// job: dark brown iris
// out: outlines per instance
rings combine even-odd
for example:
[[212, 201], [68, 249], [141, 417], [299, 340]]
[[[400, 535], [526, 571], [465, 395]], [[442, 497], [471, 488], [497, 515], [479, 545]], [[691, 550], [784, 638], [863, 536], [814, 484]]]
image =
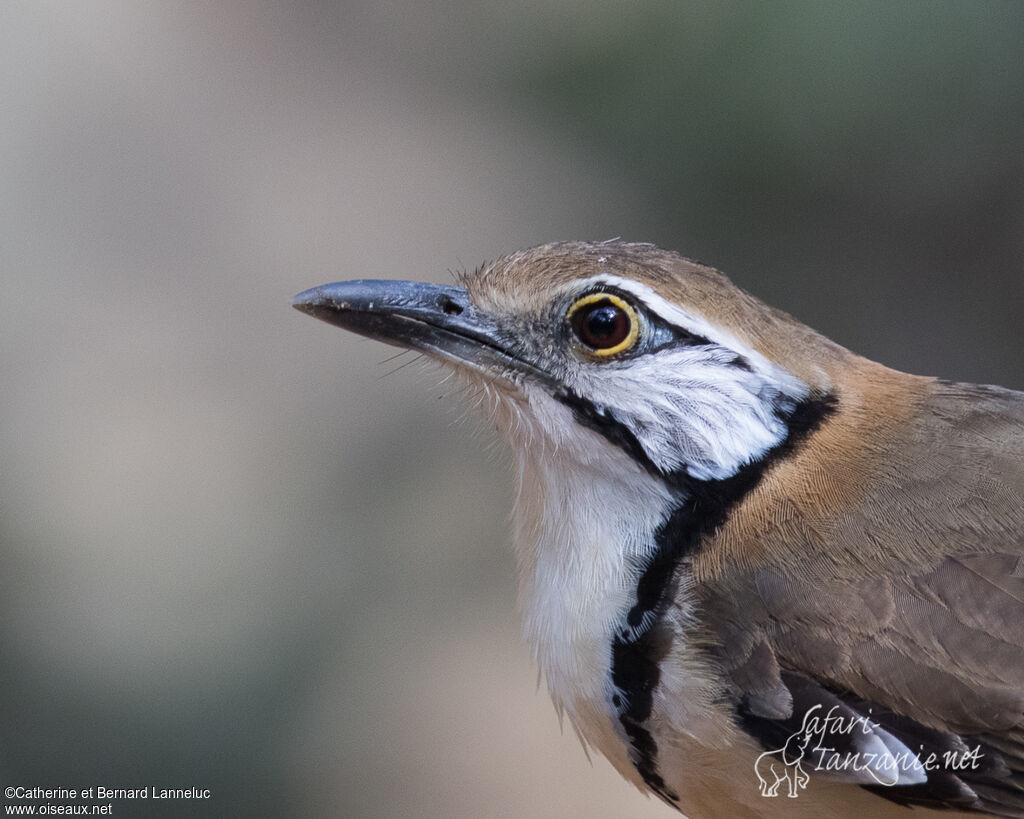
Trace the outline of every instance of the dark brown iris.
[[586, 345], [596, 350], [613, 348], [623, 343], [629, 337], [632, 327], [631, 318], [625, 311], [608, 300], [604, 299], [577, 309], [571, 319], [571, 325], [578, 338]]

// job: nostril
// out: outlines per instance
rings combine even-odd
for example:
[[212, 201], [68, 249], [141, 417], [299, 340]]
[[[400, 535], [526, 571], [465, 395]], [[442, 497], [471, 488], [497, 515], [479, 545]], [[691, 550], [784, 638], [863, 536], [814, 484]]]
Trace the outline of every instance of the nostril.
[[444, 296], [440, 298], [439, 303], [444, 313], [448, 315], [460, 315], [463, 311], [463, 307], [448, 296]]

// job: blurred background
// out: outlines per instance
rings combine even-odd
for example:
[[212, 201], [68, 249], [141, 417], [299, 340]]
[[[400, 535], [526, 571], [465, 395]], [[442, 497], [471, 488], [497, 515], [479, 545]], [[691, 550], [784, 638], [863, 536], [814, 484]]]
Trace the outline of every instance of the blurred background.
[[217, 2], [7, 0], [0, 7], [0, 667], [0, 779], [5, 786], [210, 787], [209, 803], [115, 803], [114, 816], [607, 817], [673, 815], [622, 782], [603, 760], [588, 763], [568, 725], [564, 736], [517, 629], [508, 525], [512, 484], [506, 457], [430, 369], [380, 364], [394, 352], [299, 315], [288, 306], [294, 292], [343, 277], [390, 277], [448, 281], [448, 271], [548, 240], [622, 238], [655, 242], [723, 269], [741, 285], [861, 353], [907, 371], [1024, 388], [1021, 324], [1024, 283], [1024, 4], [1004, 0], [636, 2]]

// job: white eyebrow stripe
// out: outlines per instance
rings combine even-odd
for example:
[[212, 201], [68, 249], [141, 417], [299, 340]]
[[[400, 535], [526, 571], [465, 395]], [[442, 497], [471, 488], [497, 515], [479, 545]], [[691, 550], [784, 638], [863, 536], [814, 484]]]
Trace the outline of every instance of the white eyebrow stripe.
[[608, 286], [633, 295], [650, 311], [669, 323], [688, 333], [705, 338], [740, 355], [757, 371], [777, 377], [781, 372], [791, 379], [791, 375], [729, 333], [709, 323], [699, 316], [690, 313], [663, 298], [648, 286], [632, 280], [608, 274], [601, 274], [582, 281], [588, 288], [598, 286]]

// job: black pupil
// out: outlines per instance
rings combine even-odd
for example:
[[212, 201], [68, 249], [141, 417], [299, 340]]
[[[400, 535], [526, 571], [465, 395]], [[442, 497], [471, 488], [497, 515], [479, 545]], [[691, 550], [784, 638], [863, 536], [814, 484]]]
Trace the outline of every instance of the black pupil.
[[596, 349], [607, 349], [618, 345], [626, 339], [630, 331], [630, 320], [625, 311], [609, 302], [599, 302], [580, 310], [573, 316], [572, 325], [576, 334], [584, 344]]

